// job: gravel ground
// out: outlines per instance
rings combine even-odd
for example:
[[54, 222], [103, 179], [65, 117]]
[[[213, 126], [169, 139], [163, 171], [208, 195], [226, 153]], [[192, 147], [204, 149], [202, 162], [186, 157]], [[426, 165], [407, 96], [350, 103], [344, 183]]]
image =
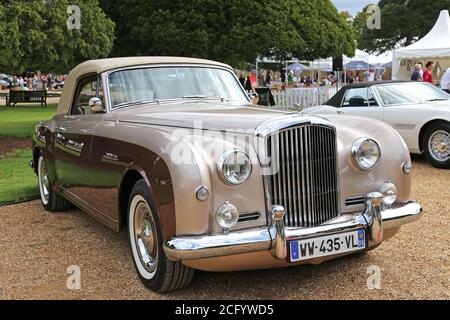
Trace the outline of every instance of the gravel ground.
[[[141, 284], [134, 270], [129, 250], [126, 232], [114, 233], [77, 209], [55, 215], [46, 213], [37, 201], [12, 206], [0, 207], [0, 299], [213, 299], [450, 299], [449, 231], [450, 205], [450, 171], [434, 169], [420, 157], [414, 157], [413, 198], [420, 202], [425, 210], [423, 220], [403, 227], [398, 235], [366, 255], [345, 257], [317, 266], [305, 266], [272, 270], [225, 273], [214, 273], [198, 272], [191, 286], [183, 291], [161, 295], [146, 290]], [[81, 269], [81, 289], [71, 291], [66, 288], [67, 268], [72, 265], [78, 265]], [[382, 289], [369, 290], [367, 286], [367, 268], [377, 265], [382, 271]]]

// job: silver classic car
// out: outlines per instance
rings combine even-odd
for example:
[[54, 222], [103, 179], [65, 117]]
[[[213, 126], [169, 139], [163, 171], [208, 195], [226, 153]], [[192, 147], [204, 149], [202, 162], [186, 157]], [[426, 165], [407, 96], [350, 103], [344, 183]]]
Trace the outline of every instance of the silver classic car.
[[51, 120], [37, 124], [34, 134], [32, 166], [37, 174], [42, 204], [48, 211], [60, 211], [73, 204], [116, 231], [127, 227], [133, 260], [140, 279], [151, 290], [165, 292], [182, 288], [190, 283], [195, 270], [218, 271], [269, 268], [318, 263], [341, 256], [369, 251], [395, 235], [403, 224], [417, 220], [422, 214], [422, 206], [410, 200], [411, 178], [411, 160], [406, 144], [394, 129], [379, 121], [347, 116], [327, 116], [280, 112], [255, 106], [228, 65], [206, 60], [169, 57], [137, 57], [88, 61], [76, 67], [67, 78], [56, 114]]

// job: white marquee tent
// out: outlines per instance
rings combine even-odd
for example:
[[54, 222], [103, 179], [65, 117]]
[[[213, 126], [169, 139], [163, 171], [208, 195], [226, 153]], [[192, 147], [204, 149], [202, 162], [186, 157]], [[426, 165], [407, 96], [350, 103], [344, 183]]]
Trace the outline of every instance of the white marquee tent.
[[436, 23], [430, 32], [423, 38], [411, 45], [397, 50], [393, 52], [393, 63], [392, 78], [395, 80], [409, 80], [415, 64], [419, 62], [425, 63], [430, 60], [435, 62], [435, 69], [433, 72], [434, 77], [439, 77], [450, 65], [450, 18], [448, 10], [442, 10]]

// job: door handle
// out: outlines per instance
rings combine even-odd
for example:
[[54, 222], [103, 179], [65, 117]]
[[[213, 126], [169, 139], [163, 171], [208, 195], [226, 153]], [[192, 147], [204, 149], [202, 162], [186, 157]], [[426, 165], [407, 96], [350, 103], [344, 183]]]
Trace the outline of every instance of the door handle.
[[339, 110], [338, 109], [337, 114], [344, 114], [345, 112], [341, 110]]

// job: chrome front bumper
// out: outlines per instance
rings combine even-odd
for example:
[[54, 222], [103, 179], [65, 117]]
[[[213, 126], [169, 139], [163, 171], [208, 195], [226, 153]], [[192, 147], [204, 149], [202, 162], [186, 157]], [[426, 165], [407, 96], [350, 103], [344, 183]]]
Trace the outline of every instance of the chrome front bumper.
[[290, 228], [284, 226], [284, 208], [280, 206], [273, 206], [272, 211], [272, 223], [270, 227], [262, 227], [209, 236], [197, 236], [175, 237], [165, 242], [164, 250], [168, 258], [174, 261], [200, 259], [269, 250], [275, 258], [285, 260], [287, 256], [287, 245], [289, 241], [319, 237], [339, 233], [365, 229], [368, 235], [368, 248], [373, 247], [383, 241], [383, 230], [391, 229], [420, 219], [422, 212], [422, 207], [417, 203], [411, 202], [392, 209], [383, 209], [382, 195], [377, 192], [366, 195], [365, 211], [358, 215], [344, 215], [323, 225], [312, 228]]

